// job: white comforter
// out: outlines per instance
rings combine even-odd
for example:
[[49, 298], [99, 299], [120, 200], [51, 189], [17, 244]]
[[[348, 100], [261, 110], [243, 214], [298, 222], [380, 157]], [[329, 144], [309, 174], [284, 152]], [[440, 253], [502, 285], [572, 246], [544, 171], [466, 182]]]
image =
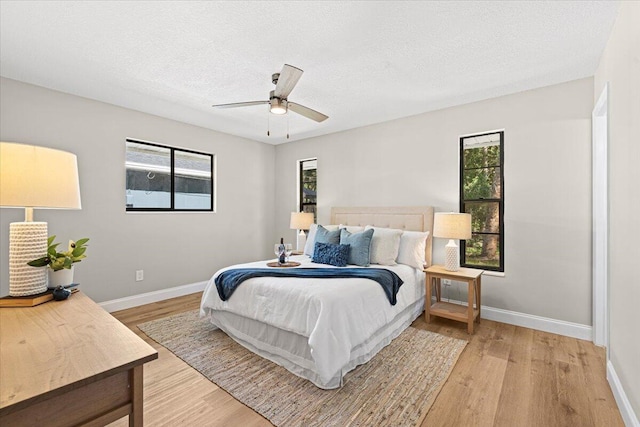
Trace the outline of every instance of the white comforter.
[[[218, 271], [207, 284], [201, 303], [201, 317], [218, 310], [229, 311], [241, 316], [267, 323], [273, 326], [307, 337], [317, 374], [324, 381], [330, 381], [349, 361], [352, 349], [365, 341], [381, 328], [390, 322], [404, 309], [424, 296], [423, 272], [406, 265], [386, 266], [373, 265], [369, 268], [386, 268], [396, 273], [404, 282], [397, 295], [397, 304], [392, 306], [380, 285], [375, 281], [359, 278], [343, 279], [287, 278], [263, 277], [250, 279], [241, 284], [226, 302], [219, 298], [214, 280], [222, 271], [233, 268], [266, 268], [266, 261], [245, 264], [235, 265]], [[327, 265], [312, 263], [307, 256], [298, 256], [291, 259], [302, 263], [301, 267], [332, 267]]]

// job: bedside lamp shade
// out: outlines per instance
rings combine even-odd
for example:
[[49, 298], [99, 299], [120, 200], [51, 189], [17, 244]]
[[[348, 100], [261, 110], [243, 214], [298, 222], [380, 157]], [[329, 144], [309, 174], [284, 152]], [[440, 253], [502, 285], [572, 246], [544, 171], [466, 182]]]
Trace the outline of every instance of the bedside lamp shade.
[[45, 291], [47, 286], [47, 274], [46, 267], [29, 267], [26, 263], [47, 254], [47, 222], [33, 222], [33, 208], [81, 209], [78, 173], [76, 156], [71, 153], [43, 147], [7, 142], [0, 142], [0, 207], [25, 208], [25, 222], [10, 223], [10, 242], [9, 283], [11, 296], [21, 296], [37, 294]]
[[66, 209], [81, 209], [80, 194], [76, 156], [68, 152], [42, 147], [13, 143], [1, 142], [0, 147], [0, 206], [5, 207], [55, 208]]
[[290, 228], [298, 230], [309, 230], [310, 226], [314, 223], [314, 217], [313, 213], [297, 212], [292, 212], [290, 222]]
[[290, 220], [290, 229], [300, 230], [300, 232], [297, 236], [297, 250], [299, 251], [303, 249], [305, 245], [306, 241], [306, 236], [303, 230], [309, 230], [310, 226], [314, 223], [314, 213], [298, 212], [292, 212]]
[[434, 220], [433, 236], [437, 238], [445, 238], [450, 239], [445, 248], [445, 269], [451, 271], [458, 271], [460, 267], [458, 246], [455, 244], [454, 239], [463, 240], [472, 238], [471, 223], [471, 215], [466, 213], [455, 213], [435, 213]]

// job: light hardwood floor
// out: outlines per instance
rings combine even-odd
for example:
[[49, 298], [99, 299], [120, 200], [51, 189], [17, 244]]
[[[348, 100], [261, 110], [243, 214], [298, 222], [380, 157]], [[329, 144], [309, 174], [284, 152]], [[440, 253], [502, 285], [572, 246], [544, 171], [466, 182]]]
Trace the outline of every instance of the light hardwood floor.
[[[412, 324], [416, 327], [463, 339], [469, 339], [469, 343], [424, 421], [421, 427], [448, 426], [624, 426], [607, 381], [605, 371], [604, 350], [589, 342], [500, 323], [483, 320], [472, 336], [467, 335], [465, 324], [438, 318], [427, 324], [422, 316]], [[137, 329], [136, 324], [199, 308], [201, 293], [190, 295], [117, 312], [112, 314], [158, 350], [160, 358], [145, 365], [144, 380], [144, 416], [146, 426], [271, 426], [267, 420], [232, 397]], [[126, 419], [121, 419], [110, 426], [127, 426]]]

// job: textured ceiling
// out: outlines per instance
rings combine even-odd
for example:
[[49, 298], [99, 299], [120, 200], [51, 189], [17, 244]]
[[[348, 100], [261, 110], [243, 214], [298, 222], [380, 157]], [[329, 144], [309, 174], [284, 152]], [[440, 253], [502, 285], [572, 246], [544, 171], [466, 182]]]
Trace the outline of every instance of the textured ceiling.
[[[0, 72], [2, 76], [277, 145], [286, 141], [287, 119], [291, 141], [326, 134], [593, 75], [615, 19], [619, 2], [602, 1], [504, 2], [404, 2], [398, 1], [352, 2], [343, 1], [297, 2], [43, 1], [0, 1]], [[215, 104], [267, 99], [272, 88], [271, 74], [280, 70], [285, 62], [306, 71], [288, 99], [326, 114], [331, 118], [320, 124], [290, 112], [286, 116], [268, 115], [266, 106], [219, 110], [210, 107]], [[271, 136], [265, 134], [270, 116]]]

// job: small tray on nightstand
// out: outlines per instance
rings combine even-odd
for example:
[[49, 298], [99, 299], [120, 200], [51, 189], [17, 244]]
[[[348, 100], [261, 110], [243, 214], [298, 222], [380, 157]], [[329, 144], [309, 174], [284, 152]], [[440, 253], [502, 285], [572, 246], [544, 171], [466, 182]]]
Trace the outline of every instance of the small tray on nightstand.
[[288, 268], [295, 267], [302, 265], [298, 262], [295, 262], [292, 261], [281, 264], [277, 262], [268, 262], [266, 266], [271, 267]]

